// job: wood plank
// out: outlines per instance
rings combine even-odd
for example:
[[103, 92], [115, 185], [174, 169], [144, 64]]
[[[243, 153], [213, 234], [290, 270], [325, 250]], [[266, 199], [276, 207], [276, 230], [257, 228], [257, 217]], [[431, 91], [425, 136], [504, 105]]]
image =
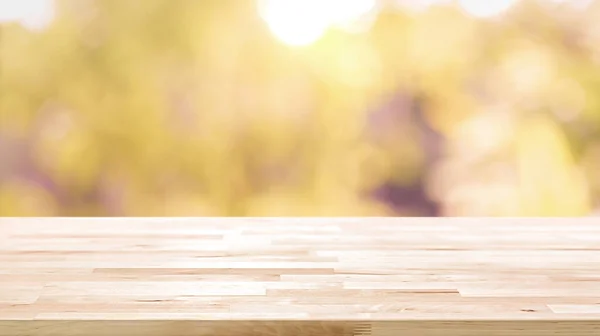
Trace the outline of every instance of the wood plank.
[[458, 218], [429, 219], [424, 218], [78, 218], [0, 218], [0, 336], [59, 336], [150, 335], [162, 336], [189, 335], [319, 335], [332, 336], [451, 335], [600, 335], [600, 220], [596, 218], [567, 219], [521, 218], [496, 219]]

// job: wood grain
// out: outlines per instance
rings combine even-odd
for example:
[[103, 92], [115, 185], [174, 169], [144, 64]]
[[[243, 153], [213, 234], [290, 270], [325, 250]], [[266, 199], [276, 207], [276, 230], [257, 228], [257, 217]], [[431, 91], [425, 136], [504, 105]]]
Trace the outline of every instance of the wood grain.
[[600, 335], [600, 218], [574, 219], [509, 219], [274, 218], [51, 218], [0, 218], [0, 336], [64, 336], [154, 335], [158, 336], [213, 335], [362, 335], [366, 336], [419, 335]]

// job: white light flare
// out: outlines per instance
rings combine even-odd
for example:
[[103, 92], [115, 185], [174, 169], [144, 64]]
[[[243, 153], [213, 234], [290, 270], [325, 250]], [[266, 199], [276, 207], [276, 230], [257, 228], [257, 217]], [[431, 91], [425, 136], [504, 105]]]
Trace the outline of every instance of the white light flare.
[[458, 0], [459, 4], [463, 9], [467, 13], [472, 16], [480, 18], [489, 18], [500, 15], [510, 9], [518, 0]]
[[290, 45], [295, 46], [303, 46], [311, 44], [315, 42], [324, 34], [328, 27], [327, 17], [321, 9], [321, 5], [319, 1], [311, 0], [302, 1], [286, 0], [264, 0], [260, 9], [262, 18], [266, 21], [270, 29], [277, 38]]
[[274, 35], [283, 42], [292, 46], [307, 46], [317, 41], [333, 26], [348, 27], [373, 10], [376, 6], [377, 0], [262, 0], [260, 4], [260, 13]]
[[54, 0], [0, 0], [0, 24], [12, 22], [18, 23], [30, 30], [37, 31], [42, 30], [51, 24], [55, 15], [55, 8]]

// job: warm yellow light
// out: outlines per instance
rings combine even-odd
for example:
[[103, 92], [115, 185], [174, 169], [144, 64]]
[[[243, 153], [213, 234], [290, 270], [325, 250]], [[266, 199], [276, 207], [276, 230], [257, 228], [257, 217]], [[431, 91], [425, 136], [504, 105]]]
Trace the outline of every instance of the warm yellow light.
[[262, 0], [260, 9], [261, 15], [275, 36], [286, 44], [297, 46], [303, 46], [311, 44], [319, 40], [330, 27], [336, 25], [348, 25], [355, 21], [375, 8], [376, 0]]

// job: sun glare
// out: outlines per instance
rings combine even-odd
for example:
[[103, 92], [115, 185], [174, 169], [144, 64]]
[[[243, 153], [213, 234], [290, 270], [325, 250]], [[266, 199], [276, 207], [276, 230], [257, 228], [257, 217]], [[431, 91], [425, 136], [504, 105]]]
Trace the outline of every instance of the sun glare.
[[54, 0], [0, 0], [0, 24], [6, 22], [16, 22], [31, 30], [41, 30], [48, 26], [52, 21], [54, 17]]
[[470, 15], [475, 17], [486, 18], [495, 16], [499, 15], [503, 13], [512, 7], [518, 0], [459, 0], [459, 3], [464, 10]]
[[275, 36], [286, 43], [292, 45], [299, 46], [311, 44], [320, 38], [326, 30], [328, 25], [324, 13], [320, 11], [321, 7], [320, 1], [310, 0], [303, 1], [285, 0], [267, 0], [262, 2], [261, 11], [262, 16]]
[[286, 44], [294, 46], [304, 46], [309, 45], [319, 40], [331, 26], [346, 26], [357, 20], [375, 8], [376, 0], [265, 0], [261, 2], [260, 13], [274, 35]]

